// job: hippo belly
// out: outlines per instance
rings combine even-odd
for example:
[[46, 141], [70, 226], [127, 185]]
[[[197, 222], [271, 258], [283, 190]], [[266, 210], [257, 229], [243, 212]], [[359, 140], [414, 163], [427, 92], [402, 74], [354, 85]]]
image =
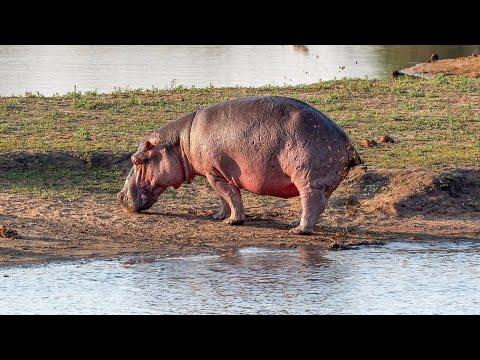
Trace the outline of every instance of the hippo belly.
[[299, 192], [297, 188], [290, 180], [287, 180], [282, 182], [276, 182], [272, 184], [268, 185], [259, 185], [252, 183], [244, 187], [244, 189], [253, 193], [261, 195], [265, 195], [278, 197], [283, 198], [290, 198], [294, 197], [299, 196]]
[[263, 176], [247, 174], [242, 174], [239, 178], [238, 184], [233, 178], [233, 183], [240, 188], [256, 194], [263, 195], [274, 196], [284, 198], [289, 198], [299, 196], [299, 192], [296, 186], [292, 182], [290, 177], [282, 173], [282, 174], [267, 177]]
[[[285, 173], [285, 169], [281, 165], [280, 160], [281, 156], [277, 153], [269, 149], [265, 155], [260, 148], [251, 147], [247, 142], [244, 153], [230, 151], [230, 149], [222, 147], [217, 148], [212, 159], [205, 155], [203, 167], [209, 173], [216, 173], [238, 188], [243, 189], [256, 194], [288, 198], [299, 196], [299, 192], [297, 188], [293, 183], [291, 177]], [[245, 154], [257, 154], [248, 158]]]

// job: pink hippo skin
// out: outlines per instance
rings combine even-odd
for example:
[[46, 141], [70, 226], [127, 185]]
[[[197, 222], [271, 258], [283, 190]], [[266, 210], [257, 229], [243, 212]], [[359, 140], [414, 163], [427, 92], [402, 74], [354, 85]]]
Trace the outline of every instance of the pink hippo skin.
[[234, 226], [244, 223], [245, 216], [240, 188], [257, 194], [288, 198], [301, 195], [302, 217], [290, 223], [292, 232], [298, 234], [311, 234], [319, 217], [324, 210], [330, 196], [347, 174], [350, 168], [363, 163], [344, 130], [325, 115], [304, 102], [286, 97], [270, 96], [233, 99], [185, 115], [159, 129], [147, 137], [132, 156], [133, 166], [118, 199], [127, 212], [136, 212], [150, 208], [165, 189], [171, 186], [177, 189], [185, 182], [190, 183], [196, 175], [204, 176], [220, 197], [222, 208], [214, 217]]

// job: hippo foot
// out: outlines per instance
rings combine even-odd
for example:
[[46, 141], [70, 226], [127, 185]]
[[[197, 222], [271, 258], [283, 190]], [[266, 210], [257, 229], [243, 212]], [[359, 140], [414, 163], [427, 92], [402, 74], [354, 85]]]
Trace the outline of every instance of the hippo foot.
[[287, 225], [291, 228], [298, 227], [300, 223], [300, 220], [295, 220], [293, 221], [292, 221]]
[[225, 219], [223, 222], [227, 224], [234, 225], [242, 225], [244, 223], [244, 219], [237, 219], [233, 218], [233, 219], [229, 217], [230, 218]]
[[298, 226], [297, 227], [290, 229], [289, 232], [292, 233], [300, 235], [309, 235], [313, 233], [313, 229], [303, 229]]
[[222, 220], [230, 216], [230, 214], [227, 214], [225, 211], [221, 210], [221, 211], [213, 215], [213, 219], [218, 220]]

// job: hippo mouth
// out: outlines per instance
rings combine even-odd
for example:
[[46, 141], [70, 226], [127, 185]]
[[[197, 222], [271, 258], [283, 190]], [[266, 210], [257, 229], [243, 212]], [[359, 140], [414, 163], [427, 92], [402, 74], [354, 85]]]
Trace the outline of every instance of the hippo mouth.
[[122, 191], [118, 193], [117, 198], [126, 213], [138, 213], [142, 211], [142, 210], [146, 210], [152, 207], [158, 199], [161, 194], [165, 191], [165, 188], [160, 188], [153, 191], [142, 191], [139, 196], [134, 197], [136, 198], [131, 198], [126, 194]]
[[133, 212], [140, 212], [144, 210], [146, 210], [152, 207], [155, 202], [156, 202], [157, 198], [152, 198], [154, 197], [150, 194], [148, 194], [142, 193], [140, 196], [140, 205], [136, 207]]

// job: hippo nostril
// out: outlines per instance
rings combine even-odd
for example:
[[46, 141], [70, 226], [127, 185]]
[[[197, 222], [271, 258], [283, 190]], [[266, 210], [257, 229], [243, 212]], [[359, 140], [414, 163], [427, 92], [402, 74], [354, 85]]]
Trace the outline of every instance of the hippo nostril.
[[124, 207], [128, 200], [128, 198], [125, 193], [121, 192], [119, 194], [118, 192], [117, 198], [121, 205]]
[[123, 192], [119, 192], [117, 195], [117, 200], [121, 203], [123, 203], [124, 196]]

